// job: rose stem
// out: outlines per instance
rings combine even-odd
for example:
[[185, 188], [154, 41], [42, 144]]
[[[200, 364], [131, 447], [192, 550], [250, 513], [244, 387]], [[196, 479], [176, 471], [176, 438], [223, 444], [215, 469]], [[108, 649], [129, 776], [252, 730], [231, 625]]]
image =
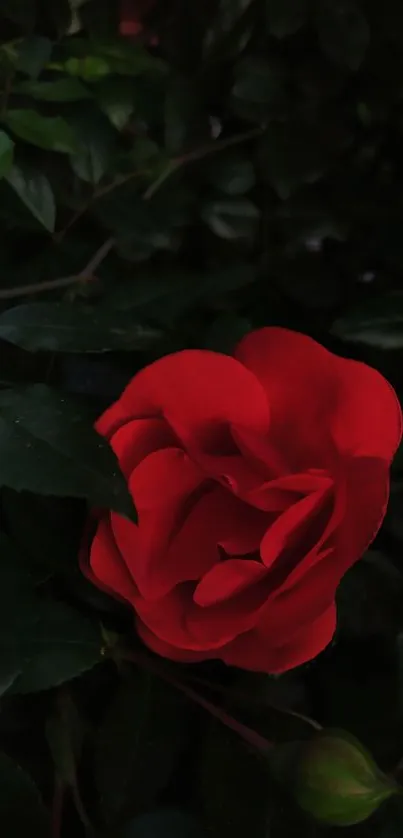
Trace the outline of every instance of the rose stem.
[[274, 745], [258, 733], [235, 719], [224, 711], [202, 696], [192, 688], [161, 667], [153, 660], [140, 652], [126, 651], [118, 651], [118, 658], [134, 663], [148, 670], [152, 673], [169, 683], [220, 721], [226, 726], [236, 732], [240, 737], [261, 754], [267, 754]]

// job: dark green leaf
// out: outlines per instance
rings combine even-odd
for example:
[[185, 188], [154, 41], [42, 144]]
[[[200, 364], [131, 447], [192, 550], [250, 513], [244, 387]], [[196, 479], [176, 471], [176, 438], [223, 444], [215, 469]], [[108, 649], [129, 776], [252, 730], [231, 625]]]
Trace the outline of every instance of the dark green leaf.
[[275, 37], [280, 39], [296, 33], [304, 24], [307, 20], [308, 16], [308, 4], [307, 0], [265, 0], [266, 4], [266, 15], [268, 30]]
[[0, 533], [1, 551], [0, 574], [0, 652], [1, 667], [0, 676], [1, 691], [8, 694], [31, 692], [46, 689], [68, 680], [93, 667], [99, 660], [102, 641], [98, 624], [61, 603], [42, 599], [35, 592], [33, 575], [29, 572], [29, 567], [9, 539]]
[[251, 239], [256, 234], [259, 217], [259, 211], [255, 204], [244, 198], [235, 198], [231, 200], [220, 200], [212, 201], [204, 205], [202, 209], [202, 215], [203, 219], [217, 236], [229, 240]]
[[113, 289], [108, 296], [108, 304], [117, 311], [123, 312], [133, 308], [141, 311], [165, 322], [198, 304], [206, 303], [210, 300], [214, 300], [219, 296], [249, 285], [256, 279], [255, 271], [251, 265], [241, 263], [218, 270], [212, 270], [207, 273], [185, 272], [181, 270], [171, 274], [167, 273], [162, 276], [150, 274], [140, 276], [130, 283], [122, 283]]
[[35, 4], [30, 1], [32, 0], [1, 0], [0, 5], [0, 11], [2, 15], [20, 26], [25, 30], [29, 30], [33, 28], [35, 24], [36, 14]]
[[299, 186], [318, 180], [325, 170], [327, 161], [321, 131], [321, 126], [296, 119], [285, 122], [271, 122], [260, 144], [259, 159], [262, 175], [274, 188], [280, 197], [285, 199]]
[[165, 74], [167, 68], [164, 61], [154, 56], [138, 43], [129, 43], [123, 39], [114, 41], [110, 39], [106, 42], [94, 38], [90, 43], [84, 38], [77, 38], [70, 40], [69, 47], [71, 56], [64, 65], [56, 65], [54, 69], [61, 69], [75, 76], [79, 76], [88, 81], [96, 81], [112, 73], [130, 76]]
[[226, 155], [221, 155], [213, 160], [207, 170], [207, 175], [209, 182], [221, 191], [228, 195], [242, 195], [249, 191], [255, 184], [255, 174], [252, 161], [247, 157], [235, 152], [231, 152]]
[[106, 120], [102, 119], [81, 119], [74, 124], [77, 143], [77, 150], [71, 157], [71, 164], [74, 172], [80, 179], [94, 185], [98, 184], [101, 179], [106, 172], [111, 161], [111, 154], [114, 136], [113, 130]]
[[126, 126], [135, 108], [135, 92], [133, 88], [133, 84], [130, 79], [126, 80], [121, 78], [111, 77], [99, 82], [94, 89], [94, 93], [99, 103], [101, 109], [115, 127], [120, 131]]
[[20, 671], [16, 657], [14, 653], [8, 654], [3, 652], [2, 659], [0, 663], [0, 697], [8, 691], [12, 686], [20, 673]]
[[55, 0], [47, 8], [48, 13], [51, 18], [54, 30], [59, 38], [70, 33], [76, 19], [76, 15], [75, 11], [81, 4], [80, 0]]
[[156, 797], [169, 782], [177, 761], [186, 741], [187, 719], [183, 701], [177, 691], [154, 676], [139, 670], [134, 673], [129, 680], [123, 682], [111, 702], [98, 734], [95, 758], [95, 773], [97, 789], [104, 818], [109, 824], [153, 806]]
[[25, 490], [46, 495], [81, 497], [89, 500], [94, 506], [108, 507], [130, 517], [134, 514], [133, 506], [123, 477], [111, 448], [94, 430], [86, 413], [74, 402], [43, 385], [35, 385], [22, 390], [0, 392], [0, 484], [18, 490]]
[[245, 834], [262, 838], [269, 838], [270, 830], [270, 783], [268, 766], [255, 754], [251, 752], [239, 737], [220, 723], [212, 722], [209, 727], [208, 735], [203, 737], [203, 747], [201, 764], [203, 804], [209, 833], [220, 838], [245, 838]]
[[[18, 642], [15, 636], [15, 620], [24, 620], [24, 615], [27, 598], [26, 593], [31, 588], [31, 579], [22, 561], [19, 553], [12, 541], [0, 530], [0, 549], [1, 553], [0, 570], [0, 633], [4, 634], [3, 644], [0, 639], [1, 650], [0, 663], [0, 696], [7, 692], [12, 686], [21, 672], [23, 662], [19, 653]], [[9, 637], [9, 642], [4, 642], [7, 633]]]
[[60, 70], [69, 74], [74, 77], [79, 77], [88, 82], [95, 82], [109, 75], [111, 71], [108, 63], [104, 58], [95, 56], [87, 56], [82, 58], [70, 57], [64, 65], [53, 65], [52, 68], [56, 70]]
[[348, 0], [340, 0], [336, 2], [332, 0], [322, 0], [318, 5], [318, 9], [316, 17], [316, 24], [320, 45], [324, 53], [332, 60], [355, 71], [359, 69], [370, 43], [370, 32], [369, 25], [362, 11], [355, 3]]
[[16, 602], [16, 606], [24, 610], [24, 614], [14, 626], [12, 622], [7, 631], [1, 631], [0, 646], [1, 653], [8, 651], [10, 642], [12, 646], [17, 642], [20, 662], [20, 673], [8, 691], [8, 695], [35, 692], [51, 688], [74, 678], [95, 666], [101, 659], [102, 640], [97, 622], [89, 619], [60, 602], [41, 601], [33, 599], [30, 604]]
[[0, 533], [1, 558], [0, 567], [0, 656], [1, 664], [0, 677], [1, 691], [11, 693], [24, 693], [47, 689], [71, 679], [91, 668], [99, 661], [102, 640], [98, 623], [89, 619], [61, 602], [49, 601], [42, 598], [35, 591], [35, 578], [28, 564], [8, 537]]
[[122, 832], [121, 838], [154, 838], [203, 838], [204, 833], [199, 823], [193, 816], [186, 812], [174, 809], [160, 809], [156, 812], [148, 813], [137, 817], [126, 824]]
[[14, 166], [6, 177], [7, 181], [30, 212], [49, 232], [54, 232], [56, 210], [54, 197], [52, 188], [46, 176], [39, 171], [29, 170], [24, 167]]
[[99, 353], [116, 350], [129, 351], [143, 349], [157, 341], [162, 335], [158, 329], [140, 325], [130, 314], [115, 316], [105, 307], [91, 307], [64, 302], [58, 303], [37, 303], [25, 304], [9, 309], [0, 315], [0, 337], [7, 341], [30, 351], [42, 350], [60, 352], [92, 352]]
[[359, 306], [350, 310], [333, 324], [332, 332], [339, 337], [350, 342], [356, 342], [384, 349], [398, 349], [403, 347], [403, 292], [398, 291], [370, 299]]
[[[33, 79], [36, 79], [50, 59], [52, 51], [52, 44], [50, 39], [37, 35], [23, 39], [18, 45], [17, 54], [17, 69], [22, 73], [29, 76]], [[27, 3], [32, 8], [33, 4], [28, 0]]]
[[[208, 57], [213, 52], [215, 53], [222, 49], [223, 42], [227, 43], [230, 35], [236, 31], [242, 21], [242, 19], [251, 4], [252, 0], [220, 0], [213, 21], [206, 34], [204, 40], [204, 50]], [[241, 51], [247, 40], [249, 32], [246, 26], [246, 39], [244, 26], [238, 34], [238, 38], [234, 38], [235, 44], [239, 48], [234, 52]]]
[[245, 318], [229, 313], [220, 316], [214, 321], [208, 330], [205, 339], [205, 347], [213, 351], [232, 355], [236, 346], [239, 342], [252, 328], [251, 322]]
[[78, 143], [70, 126], [65, 120], [60, 117], [46, 117], [33, 110], [27, 109], [8, 110], [5, 120], [6, 124], [14, 134], [27, 142], [44, 149], [64, 153], [74, 153]]
[[[100, 55], [107, 61], [112, 72], [123, 75], [134, 76], [144, 75], [151, 76], [154, 74], [159, 75], [164, 75], [167, 71], [167, 66], [163, 60], [155, 56], [148, 50], [139, 43], [131, 43], [124, 39], [116, 40], [109, 39], [108, 41], [93, 41], [94, 54]], [[88, 50], [88, 42], [83, 40], [82, 47], [87, 52]]]
[[14, 143], [6, 133], [0, 130], [0, 178], [1, 178], [8, 174], [12, 168], [14, 152]]
[[[77, 561], [77, 556], [82, 533], [82, 522], [77, 514], [77, 505], [74, 501], [66, 502], [65, 498], [57, 498], [4, 488], [2, 488], [2, 515], [7, 531], [22, 554], [33, 578], [39, 583], [56, 574], [69, 579], [76, 579], [81, 573]], [[60, 532], [64, 532], [64, 537], [60, 540]]]
[[77, 765], [80, 755], [84, 736], [83, 723], [77, 707], [69, 691], [65, 690], [59, 693], [56, 700], [56, 707], [54, 713], [48, 718], [46, 726], [46, 737], [58, 775], [71, 789], [77, 787]]
[[244, 118], [264, 124], [271, 118], [282, 115], [287, 104], [287, 99], [285, 89], [285, 74], [283, 64], [274, 58], [266, 58], [255, 55], [250, 55], [240, 60], [235, 67], [235, 83], [232, 90], [232, 105], [235, 112]]
[[41, 799], [38, 790], [30, 776], [13, 760], [3, 753], [0, 756], [0, 818], [1, 828], [5, 838], [22, 838], [27, 835], [31, 838], [47, 838], [50, 833], [50, 824], [47, 812]]
[[154, 171], [163, 170], [168, 164], [166, 155], [161, 151], [156, 143], [147, 137], [138, 136], [134, 142], [128, 158], [132, 164], [132, 168], [140, 175], [143, 173], [142, 170], [149, 168], [151, 177]]
[[338, 628], [340, 636], [364, 638], [383, 637], [393, 638], [401, 625], [401, 599], [403, 591], [403, 575], [397, 567], [389, 561], [386, 555], [374, 550], [368, 550], [360, 561], [350, 570], [342, 580], [337, 593], [338, 617]]
[[202, 91], [198, 88], [193, 79], [189, 79], [181, 77], [176, 77], [172, 81], [167, 92], [165, 103], [165, 148], [167, 153], [173, 156], [209, 140], [209, 125], [203, 102]]
[[73, 102], [93, 97], [91, 91], [75, 78], [64, 78], [51, 81], [33, 81], [21, 82], [13, 87], [13, 93], [31, 96], [39, 101], [58, 102]]

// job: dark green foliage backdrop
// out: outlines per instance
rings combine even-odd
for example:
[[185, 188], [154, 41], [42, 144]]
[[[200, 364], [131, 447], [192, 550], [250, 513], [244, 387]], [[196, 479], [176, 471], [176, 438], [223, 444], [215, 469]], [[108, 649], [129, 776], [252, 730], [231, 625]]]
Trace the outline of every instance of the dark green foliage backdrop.
[[[0, 629], [0, 829], [5, 838], [95, 835], [116, 838], [200, 838], [204, 835], [259, 838], [333, 834], [304, 817], [270, 779], [263, 764], [238, 737], [152, 673], [102, 660], [102, 628], [130, 634], [131, 618], [122, 607], [91, 587], [79, 574], [77, 554], [87, 501], [133, 515], [131, 502], [113, 455], [92, 430], [92, 422], [135, 372], [154, 358], [184, 347], [205, 347], [226, 352], [252, 327], [277, 324], [307, 332], [335, 351], [365, 360], [386, 374], [403, 397], [403, 7], [400, 0], [159, 0], [145, 22], [145, 34], [136, 41], [119, 38], [119, 3], [111, 0], [0, 0], [0, 482], [1, 488]], [[344, 581], [339, 597], [340, 626], [335, 644], [314, 663], [278, 679], [231, 672], [218, 665], [181, 668], [181, 677], [200, 680], [200, 691], [268, 738], [283, 742], [309, 737], [311, 725], [287, 711], [310, 716], [327, 726], [347, 728], [368, 747], [383, 770], [392, 772], [403, 756], [403, 455], [399, 452], [394, 468], [391, 502], [386, 522], [373, 548]], [[403, 806], [393, 800], [366, 823], [350, 830], [358, 837], [397, 838], [403, 828]]]

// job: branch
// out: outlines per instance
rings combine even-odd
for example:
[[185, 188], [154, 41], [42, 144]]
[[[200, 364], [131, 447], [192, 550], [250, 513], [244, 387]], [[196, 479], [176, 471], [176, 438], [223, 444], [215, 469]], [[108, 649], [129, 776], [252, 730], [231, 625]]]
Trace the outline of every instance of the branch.
[[63, 809], [64, 803], [65, 790], [63, 782], [56, 773], [54, 783], [54, 788], [51, 813], [51, 838], [61, 838]]
[[[221, 140], [217, 140], [171, 160], [163, 171], [154, 182], [149, 185], [143, 196], [144, 200], [150, 200], [174, 172], [186, 165], [232, 146], [237, 145], [259, 136], [263, 133], [263, 127], [257, 127], [237, 135]], [[134, 178], [147, 176], [147, 170], [142, 169], [130, 172], [128, 174], [117, 176], [111, 183], [98, 187], [89, 199], [84, 202], [72, 216], [62, 230], [55, 234], [54, 240], [60, 243], [65, 235], [98, 199], [124, 185]]]
[[11, 299], [33, 294], [65, 288], [78, 283], [84, 283], [92, 278], [95, 272], [115, 244], [114, 238], [109, 238], [96, 252], [82, 271], [77, 274], [52, 280], [47, 280], [39, 283], [0, 290], [0, 300]]
[[186, 165], [221, 151], [229, 147], [240, 144], [261, 135], [264, 132], [261, 126], [231, 137], [213, 142], [185, 154], [170, 161], [165, 169], [159, 177], [147, 189], [143, 197], [146, 200], [150, 200], [156, 193], [170, 176], [179, 169]]
[[[143, 196], [144, 200], [150, 200], [158, 191], [172, 174], [184, 166], [235, 145], [240, 144], [261, 135], [264, 129], [259, 127], [231, 137], [213, 142], [171, 160], [165, 169], [154, 182], [150, 184]], [[101, 247], [87, 265], [80, 273], [69, 276], [28, 285], [0, 290], [0, 300], [11, 299], [44, 292], [62, 289], [90, 279], [99, 265], [113, 247], [114, 239], [110, 238]], [[118, 188], [137, 176], [144, 175], [144, 171], [137, 171], [119, 177], [111, 183], [99, 188], [89, 200], [74, 214], [65, 227], [54, 237], [59, 243], [65, 234], [82, 216], [90, 207], [96, 199]]]
[[274, 744], [267, 740], [256, 731], [243, 724], [194, 690], [191, 686], [178, 679], [156, 661], [140, 651], [118, 651], [116, 658], [111, 649], [112, 659], [129, 661], [138, 665], [164, 680], [180, 691], [192, 701], [196, 703], [227, 727], [236, 733], [256, 751], [265, 756], [271, 749]]

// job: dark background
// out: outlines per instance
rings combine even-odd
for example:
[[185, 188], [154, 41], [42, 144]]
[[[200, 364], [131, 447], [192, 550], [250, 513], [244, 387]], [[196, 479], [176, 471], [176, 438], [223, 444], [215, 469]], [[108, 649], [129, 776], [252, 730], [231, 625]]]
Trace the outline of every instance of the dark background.
[[[88, 502], [130, 512], [126, 489], [109, 452], [99, 446], [91, 427], [93, 418], [117, 395], [134, 372], [155, 358], [183, 347], [204, 347], [229, 353], [242, 335], [260, 325], [282, 325], [308, 333], [335, 352], [371, 363], [403, 394], [403, 12], [401, 0], [162, 0], [150, 5], [137, 40], [119, 38], [120, 8], [116, 1], [0, 0], [0, 482], [1, 486], [0, 629], [0, 829], [7, 838], [69, 838], [95, 834], [107, 838], [195, 838], [206, 835], [259, 838], [334, 834], [293, 809], [291, 782], [281, 790], [241, 740], [153, 674], [102, 660], [100, 626], [131, 635], [131, 618], [124, 609], [96, 591], [81, 576], [76, 559]], [[279, 678], [246, 675], [214, 665], [178, 669], [181, 677], [200, 680], [200, 691], [272, 740], [291, 742], [311, 736], [311, 725], [286, 713], [290, 709], [356, 735], [386, 772], [394, 772], [403, 755], [403, 577], [402, 566], [403, 455], [399, 451], [393, 468], [391, 501], [385, 523], [371, 550], [344, 580], [339, 595], [339, 629], [334, 644], [317, 661]], [[403, 828], [403, 809], [397, 797], [362, 825], [346, 829], [346, 835], [397, 838]], [[92, 480], [83, 474], [87, 463], [95, 470]]]

